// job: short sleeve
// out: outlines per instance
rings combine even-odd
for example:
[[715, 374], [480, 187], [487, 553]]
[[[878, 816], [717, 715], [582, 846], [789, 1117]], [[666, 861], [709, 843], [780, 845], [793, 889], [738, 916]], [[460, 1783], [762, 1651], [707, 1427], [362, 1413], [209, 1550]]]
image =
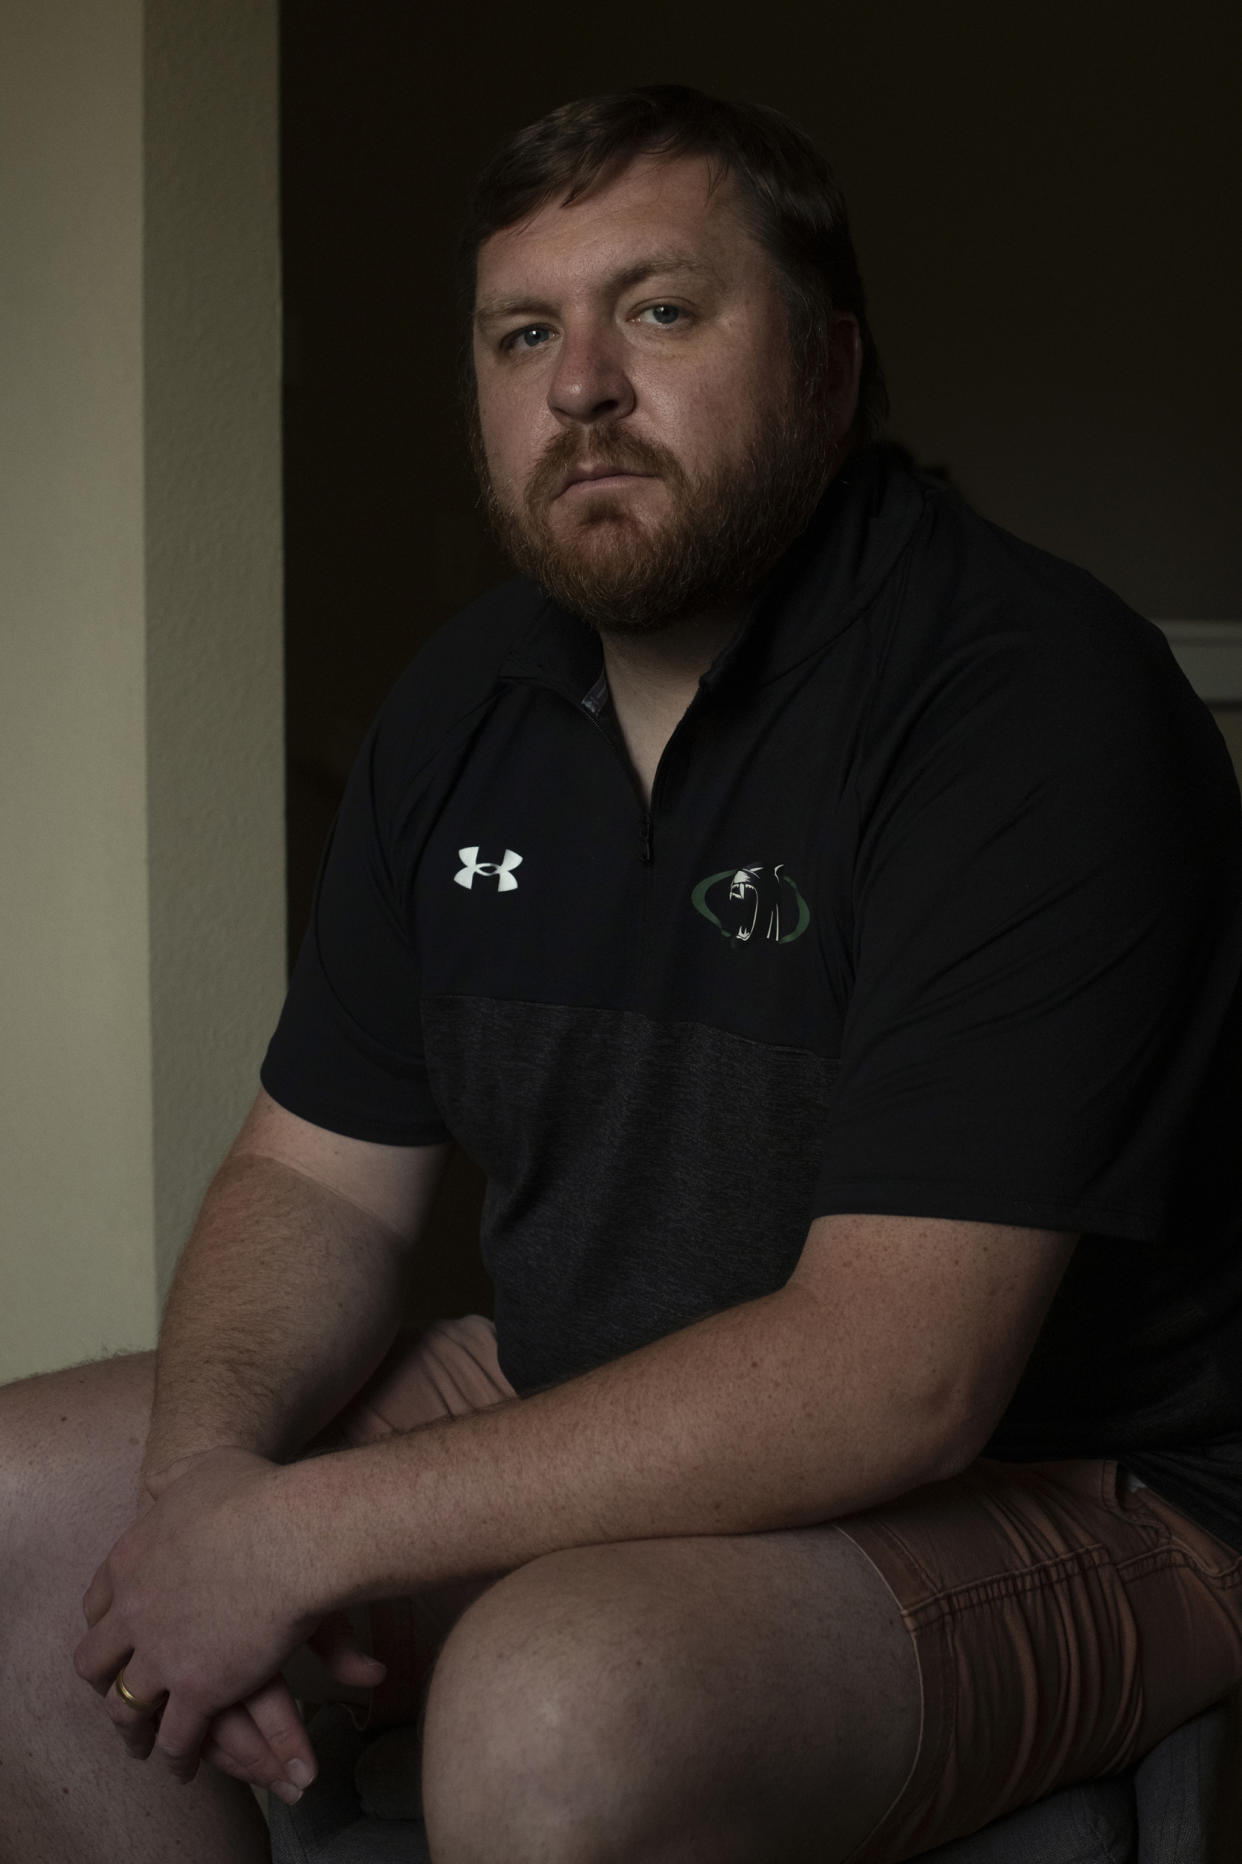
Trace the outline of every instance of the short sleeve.
[[429, 1088], [420, 1027], [419, 966], [391, 853], [391, 829], [396, 813], [391, 781], [381, 778], [383, 713], [356, 758], [321, 864], [308, 928], [300, 949], [282, 1013], [261, 1069], [261, 1084], [280, 1105], [310, 1122], [347, 1136], [391, 1144], [430, 1144], [449, 1137]]
[[1239, 983], [1242, 843], [1237, 786], [1220, 733], [1153, 628], [1122, 610], [1048, 643], [1029, 630], [1001, 628], [947, 651], [931, 676], [911, 684], [878, 727], [874, 757], [860, 790], [860, 833], [854, 882], [855, 977], [815, 1211], [931, 1215], [1157, 1241], [1168, 1218], [1183, 1143]]

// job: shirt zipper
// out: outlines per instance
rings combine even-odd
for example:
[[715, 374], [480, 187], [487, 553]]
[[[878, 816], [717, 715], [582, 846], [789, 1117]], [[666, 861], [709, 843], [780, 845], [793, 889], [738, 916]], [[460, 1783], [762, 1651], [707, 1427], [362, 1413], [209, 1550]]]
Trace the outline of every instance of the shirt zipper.
[[[642, 798], [633, 764], [625, 748], [602, 723], [598, 715], [585, 703], [577, 702], [578, 709], [605, 739], [621, 764], [632, 789], [638, 797], [640, 804], [640, 833], [641, 859], [644, 865], [650, 865], [652, 861], [652, 820], [651, 811]], [[653, 801], [655, 785], [653, 780]]]
[[652, 784], [651, 802], [649, 806], [642, 797], [633, 763], [625, 747], [603, 724], [597, 712], [583, 700], [574, 702], [577, 708], [605, 738], [620, 761], [640, 802], [640, 858], [643, 865], [650, 868], [654, 860], [654, 822], [657, 798], [669, 752], [677, 736], [700, 702], [703, 693], [699, 688], [670, 737], [658, 762]]

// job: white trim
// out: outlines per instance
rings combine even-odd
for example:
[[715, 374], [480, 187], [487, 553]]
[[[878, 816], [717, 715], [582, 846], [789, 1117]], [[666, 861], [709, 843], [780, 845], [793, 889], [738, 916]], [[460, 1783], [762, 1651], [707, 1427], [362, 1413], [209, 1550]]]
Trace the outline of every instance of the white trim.
[[1209, 703], [1242, 704], [1242, 620], [1205, 621], [1183, 620], [1165, 620], [1155, 622], [1162, 629], [1183, 671], [1202, 698]]

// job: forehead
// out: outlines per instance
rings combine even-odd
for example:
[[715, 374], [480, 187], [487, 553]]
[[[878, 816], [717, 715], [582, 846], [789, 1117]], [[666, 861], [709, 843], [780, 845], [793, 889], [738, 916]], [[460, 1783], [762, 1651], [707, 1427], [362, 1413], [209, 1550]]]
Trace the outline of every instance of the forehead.
[[562, 193], [524, 220], [491, 235], [479, 248], [476, 271], [476, 303], [524, 289], [545, 292], [554, 285], [573, 290], [655, 253], [686, 257], [727, 278], [769, 272], [770, 262], [747, 225], [733, 176], [714, 171], [703, 156], [674, 157], [638, 156], [616, 176], [566, 207]]

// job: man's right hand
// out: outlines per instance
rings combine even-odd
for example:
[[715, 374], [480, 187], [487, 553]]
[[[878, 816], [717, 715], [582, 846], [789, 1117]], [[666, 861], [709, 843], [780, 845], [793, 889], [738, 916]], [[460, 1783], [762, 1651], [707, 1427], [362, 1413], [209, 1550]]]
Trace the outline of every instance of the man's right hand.
[[[278, 1674], [261, 1690], [241, 1704], [216, 1716], [202, 1750], [202, 1758], [223, 1772], [249, 1784], [266, 1787], [291, 1804], [297, 1793], [289, 1793], [290, 1784], [298, 1791], [317, 1775], [317, 1760], [295, 1700], [284, 1677]], [[329, 1614], [307, 1641], [335, 1681], [373, 1689], [386, 1674], [386, 1666], [361, 1650], [346, 1612]], [[302, 1776], [289, 1770], [298, 1763], [307, 1770]]]

